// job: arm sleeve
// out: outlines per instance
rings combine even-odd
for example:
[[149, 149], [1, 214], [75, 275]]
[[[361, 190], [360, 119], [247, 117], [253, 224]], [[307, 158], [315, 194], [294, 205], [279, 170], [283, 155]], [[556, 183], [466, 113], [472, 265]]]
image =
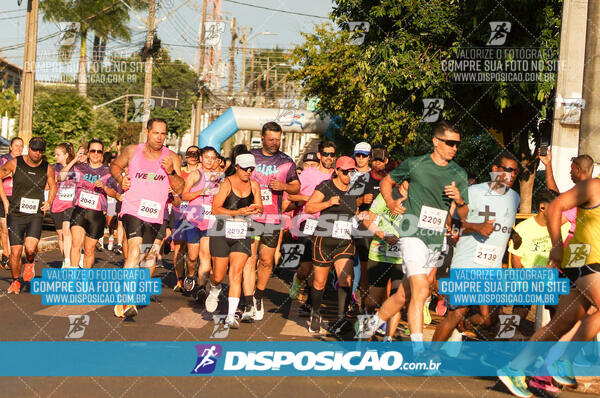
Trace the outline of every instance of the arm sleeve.
[[405, 180], [409, 180], [410, 172], [411, 166], [410, 168], [411, 160], [407, 159], [401, 163], [397, 168], [391, 171], [390, 176], [393, 181], [397, 183], [401, 183]]

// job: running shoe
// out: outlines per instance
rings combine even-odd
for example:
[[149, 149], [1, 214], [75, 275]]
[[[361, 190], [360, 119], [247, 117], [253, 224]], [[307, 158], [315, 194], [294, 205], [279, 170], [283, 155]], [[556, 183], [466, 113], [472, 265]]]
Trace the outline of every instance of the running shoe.
[[251, 323], [254, 319], [255, 310], [253, 305], [245, 305], [244, 308], [244, 312], [242, 313], [241, 320], [243, 322]]
[[6, 270], [10, 270], [9, 257], [2, 255], [0, 262], [0, 266]]
[[212, 313], [217, 309], [219, 301], [219, 297], [221, 290], [220, 288], [215, 288], [211, 287], [210, 291], [205, 301], [205, 307], [207, 311], [207, 312]]
[[289, 291], [289, 295], [290, 299], [295, 300], [297, 300], [300, 293], [305, 283], [305, 281], [301, 281], [297, 278], [297, 274], [294, 274], [292, 286], [291, 284]]
[[536, 376], [531, 378], [528, 384], [529, 390], [535, 394], [540, 396], [553, 397], [557, 397], [561, 390], [552, 383], [552, 376]]
[[124, 318], [124, 305], [115, 305], [114, 308], [114, 314], [115, 316], [120, 318]]
[[577, 386], [577, 382], [574, 376], [572, 365], [569, 361], [565, 360], [557, 360], [547, 368], [552, 375], [553, 380], [557, 383], [564, 386], [574, 388]]
[[378, 317], [374, 316], [370, 316], [368, 317], [362, 318], [362, 321], [359, 325], [359, 321], [357, 321], [357, 325], [355, 327], [355, 331], [357, 331], [357, 335], [361, 335], [363, 339], [369, 339], [375, 334], [376, 330], [380, 328], [385, 322]]
[[423, 312], [424, 324], [427, 325], [431, 324], [432, 319], [431, 316], [429, 309], [429, 305], [431, 301], [431, 297], [428, 297], [426, 300], [423, 310]]
[[313, 312], [311, 312], [311, 314], [308, 331], [312, 334], [318, 334], [320, 333], [321, 325], [321, 315]]
[[445, 315], [447, 311], [447, 307], [445, 306], [444, 299], [440, 297], [437, 302], [436, 307], [436, 311], [437, 315], [442, 316], [444, 316]]
[[497, 375], [502, 382], [509, 390], [512, 394], [518, 397], [524, 398], [528, 398], [532, 396], [531, 392], [527, 388], [526, 380], [524, 375], [518, 373], [512, 370], [507, 365], [497, 370]]
[[195, 279], [192, 277], [186, 276], [183, 283], [183, 286], [186, 292], [191, 292], [194, 288], [196, 285]]
[[8, 293], [11, 294], [19, 294], [21, 289], [21, 284], [18, 280], [14, 280], [11, 284], [8, 289]]
[[24, 281], [28, 282], [35, 277], [35, 266], [33, 262], [31, 263], [27, 263], [24, 265], [23, 278]]
[[180, 280], [179, 279], [174, 287], [172, 291], [179, 292], [183, 291], [183, 282]]
[[136, 316], [138, 313], [137, 307], [134, 305], [126, 305], [124, 309], [124, 317], [128, 318], [132, 318]]
[[383, 338], [383, 342], [393, 342], [393, 338], [390, 336], [386, 336]]
[[254, 320], [259, 321], [263, 319], [264, 317], [264, 310], [263, 299], [257, 300], [254, 297], [254, 305], [255, 309]]
[[227, 315], [226, 319], [225, 320], [225, 324], [231, 329], [239, 329], [240, 325], [238, 320], [232, 315]]
[[383, 323], [376, 331], [376, 334], [380, 336], [385, 336], [387, 328], [387, 323]]
[[95, 247], [98, 252], [102, 252], [104, 249], [103, 244], [102, 244], [99, 242], [97, 242]]
[[113, 252], [118, 255], [122, 255], [123, 253], [122, 245], [118, 244], [114, 247]]

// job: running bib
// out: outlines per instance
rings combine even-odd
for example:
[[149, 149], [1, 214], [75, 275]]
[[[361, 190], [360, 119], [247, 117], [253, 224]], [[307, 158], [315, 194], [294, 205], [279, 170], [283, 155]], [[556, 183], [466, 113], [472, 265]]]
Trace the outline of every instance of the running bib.
[[158, 219], [161, 208], [160, 203], [151, 200], [141, 199], [139, 208], [137, 214], [140, 216], [154, 219]]
[[262, 204], [265, 205], [272, 205], [272, 193], [270, 189], [261, 189], [261, 196]]
[[228, 220], [225, 224], [225, 234], [226, 238], [231, 239], [246, 239], [247, 229], [248, 225], [246, 221], [240, 221]]
[[179, 211], [181, 212], [185, 212], [187, 210], [189, 203], [189, 201], [182, 201], [180, 205], [179, 206]]
[[202, 219], [211, 220], [215, 220], [215, 216], [212, 213], [212, 206], [207, 204], [203, 204], [201, 205], [202, 207]]
[[419, 218], [418, 227], [421, 228], [431, 230], [438, 232], [443, 232], [446, 218], [447, 214], [447, 211], [427, 206], [422, 206]]
[[20, 206], [19, 211], [22, 213], [31, 214], [35, 214], [38, 212], [39, 204], [39, 199], [31, 199], [23, 197], [22, 197], [20, 202]]
[[400, 248], [399, 243], [394, 244], [396, 245], [391, 246], [388, 244], [386, 244], [387, 248], [385, 253], [386, 257], [400, 258], [401, 256]]
[[81, 191], [79, 198], [78, 205], [81, 207], [90, 209], [95, 210], [98, 208], [99, 197], [101, 197], [97, 194], [91, 192]]
[[313, 235], [315, 231], [318, 224], [318, 220], [316, 219], [307, 219], [305, 222], [303, 233], [307, 235]]
[[60, 201], [68, 201], [72, 202], [75, 196], [75, 187], [71, 187], [67, 188], [63, 188], [59, 190], [59, 192], [58, 196]]
[[348, 240], [351, 239], [352, 221], [343, 221], [339, 220], [334, 222], [332, 237], [338, 239]]
[[500, 257], [501, 257], [503, 253], [503, 249], [500, 247], [486, 244], [482, 243], [478, 243], [474, 260], [474, 263], [480, 265], [489, 267], [496, 266]]

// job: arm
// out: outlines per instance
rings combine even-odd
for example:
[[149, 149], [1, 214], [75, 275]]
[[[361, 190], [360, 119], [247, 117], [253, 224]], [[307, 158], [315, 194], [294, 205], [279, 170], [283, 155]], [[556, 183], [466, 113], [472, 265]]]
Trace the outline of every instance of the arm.
[[[183, 192], [184, 184], [185, 183], [181, 175], [181, 160], [172, 150], [167, 158], [163, 159], [163, 167], [167, 173], [169, 181], [171, 187], [175, 193], [180, 194]], [[171, 175], [171, 173], [174, 169], [175, 174]]]
[[251, 214], [262, 214], [263, 210], [262, 198], [260, 194], [260, 188], [259, 184], [255, 181], [251, 181], [251, 186], [254, 198], [254, 204], [249, 207], [255, 206], [255, 212]]
[[190, 192], [191, 188], [200, 180], [200, 173], [197, 169], [195, 172], [189, 175], [185, 181], [184, 187], [183, 191], [181, 195], [181, 199], [185, 201], [191, 201], [202, 195], [202, 191]]
[[539, 156], [540, 160], [545, 166], [546, 170], [545, 177], [547, 188], [556, 192], [560, 192], [557, 185], [553, 174], [552, 159], [550, 148], [548, 147], [547, 156]]
[[523, 268], [522, 262], [521, 261], [521, 257], [511, 253], [512, 259], [511, 263], [513, 268]]
[[125, 178], [122, 174], [124, 170], [128, 165], [136, 149], [136, 145], [130, 145], [124, 149], [118, 157], [111, 162], [110, 169], [111, 174], [118, 184], [122, 186], [125, 190], [129, 189], [128, 178]]
[[336, 196], [331, 198], [327, 201], [323, 201], [324, 197], [323, 193], [317, 190], [315, 190], [309, 199], [305, 207], [305, 212], [311, 214], [319, 213], [325, 209], [337, 204], [339, 204], [340, 198]]
[[54, 168], [50, 165], [48, 165], [47, 172], [47, 182], [49, 189], [48, 200], [43, 204], [41, 209], [44, 213], [50, 209], [54, 200], [56, 196], [57, 188], [55, 177], [55, 173]]
[[73, 160], [64, 167], [63, 168], [58, 174], [59, 174], [59, 181], [64, 181], [68, 178], [68, 174], [69, 172], [76, 163], [81, 162], [85, 162], [85, 149], [81, 147], [80, 147], [76, 155]]
[[310, 197], [306, 195], [296, 194], [288, 194], [288, 199], [293, 202], [306, 202], [308, 201]]

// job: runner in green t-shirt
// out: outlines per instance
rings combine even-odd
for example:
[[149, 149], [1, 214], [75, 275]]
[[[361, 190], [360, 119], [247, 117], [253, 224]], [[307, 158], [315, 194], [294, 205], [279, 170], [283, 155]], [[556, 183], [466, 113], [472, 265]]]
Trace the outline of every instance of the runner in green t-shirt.
[[[407, 315], [414, 353], [423, 352], [423, 308], [430, 291], [430, 277], [435, 269], [440, 266], [443, 260], [441, 253], [448, 212], [455, 207], [460, 220], [464, 220], [468, 214], [467, 201], [467, 189], [468, 185], [466, 172], [452, 160], [457, 153], [460, 142], [460, 134], [448, 123], [440, 122], [433, 128], [433, 153], [407, 159], [380, 182], [381, 194], [392, 214], [401, 214], [405, 210], [400, 226], [400, 238], [398, 243], [401, 253], [403, 270], [405, 275], [403, 286], [410, 298]], [[361, 326], [363, 336], [374, 333], [382, 323], [398, 312], [404, 303], [404, 297], [399, 297], [401, 288], [396, 294], [387, 299], [378, 313]], [[393, 186], [405, 182], [409, 183], [408, 196], [406, 201], [392, 198]]]

